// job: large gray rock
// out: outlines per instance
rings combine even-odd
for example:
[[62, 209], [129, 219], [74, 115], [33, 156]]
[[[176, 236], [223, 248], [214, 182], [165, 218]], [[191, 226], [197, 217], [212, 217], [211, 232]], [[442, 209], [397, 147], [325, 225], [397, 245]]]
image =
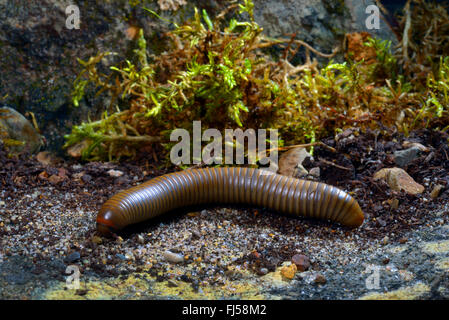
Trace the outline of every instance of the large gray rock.
[[[71, 104], [72, 83], [80, 69], [77, 58], [85, 60], [101, 51], [110, 51], [119, 53], [111, 58], [119, 61], [131, 53], [134, 43], [127, 35], [127, 30], [132, 24], [143, 28], [147, 37], [150, 50], [156, 53], [164, 48], [160, 37], [170, 25], [154, 17], [140, 7], [133, 7], [128, 0], [104, 1], [72, 0], [0, 0], [0, 69], [0, 102], [11, 106], [22, 113], [33, 111], [46, 138], [50, 149], [59, 150], [64, 141], [63, 134], [70, 132], [71, 126], [87, 119], [88, 115], [95, 119], [106, 103], [108, 96], [102, 95], [96, 98], [94, 90], [88, 92], [78, 108], [74, 108]], [[277, 37], [296, 32], [296, 38], [304, 40], [320, 51], [330, 53], [335, 46], [339, 45], [347, 31], [364, 30], [363, 17], [359, 13], [364, 11], [367, 2], [335, 0], [299, 0], [289, 1], [267, 0], [255, 0], [255, 19], [264, 29], [267, 35]], [[160, 13], [171, 21], [179, 21], [192, 15], [193, 7], [205, 8], [212, 16], [226, 6], [227, 1], [192, 1], [172, 0], [144, 1], [147, 7]], [[74, 3], [80, 8], [80, 29], [68, 29], [65, 24], [68, 17], [66, 10], [67, 6]], [[300, 52], [292, 62], [299, 63], [304, 59], [304, 53]], [[174, 7], [180, 7], [176, 13], [160, 9]]]

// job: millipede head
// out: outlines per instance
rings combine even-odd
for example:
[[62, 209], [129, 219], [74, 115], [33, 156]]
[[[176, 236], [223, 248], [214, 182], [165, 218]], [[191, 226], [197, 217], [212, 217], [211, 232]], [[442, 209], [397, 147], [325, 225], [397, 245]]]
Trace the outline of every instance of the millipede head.
[[113, 214], [112, 210], [108, 209], [105, 209], [103, 206], [97, 216], [96, 223], [97, 221], [97, 231], [103, 235], [109, 237], [114, 235], [120, 228], [118, 228], [116, 223], [113, 220], [116, 215]]
[[115, 230], [109, 226], [107, 226], [103, 224], [97, 222], [97, 231], [104, 236], [108, 237], [112, 237], [115, 232]]

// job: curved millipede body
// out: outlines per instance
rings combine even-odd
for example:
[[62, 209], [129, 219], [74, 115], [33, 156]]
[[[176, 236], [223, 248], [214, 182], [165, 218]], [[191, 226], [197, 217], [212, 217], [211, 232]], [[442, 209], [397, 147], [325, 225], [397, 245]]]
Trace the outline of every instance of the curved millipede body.
[[331, 220], [350, 227], [357, 227], [363, 223], [364, 215], [357, 201], [343, 191], [335, 187], [322, 183], [294, 178], [276, 174], [267, 174], [267, 171], [251, 168], [229, 167], [225, 168], [211, 168], [187, 170], [163, 175], [150, 180], [140, 185], [118, 193], [104, 203], [97, 216], [97, 230], [106, 235], [121, 229], [126, 226], [147, 220], [174, 209], [186, 206], [207, 203], [244, 203], [264, 207], [293, 215]]

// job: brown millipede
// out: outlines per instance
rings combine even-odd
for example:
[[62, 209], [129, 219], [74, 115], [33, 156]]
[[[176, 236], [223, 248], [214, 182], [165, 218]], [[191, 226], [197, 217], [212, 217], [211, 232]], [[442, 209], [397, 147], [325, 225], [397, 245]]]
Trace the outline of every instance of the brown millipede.
[[265, 171], [252, 168], [228, 167], [224, 168], [211, 168], [187, 170], [163, 175], [152, 179], [140, 185], [118, 193], [105, 202], [97, 215], [97, 228], [99, 232], [106, 235], [117, 231], [129, 225], [147, 220], [174, 209], [186, 206], [208, 203], [244, 203], [264, 207], [293, 215], [323, 219], [334, 221], [349, 227], [358, 227], [363, 223], [364, 215], [357, 201], [345, 192], [333, 186], [317, 182], [298, 179], [277, 174], [269, 174]]

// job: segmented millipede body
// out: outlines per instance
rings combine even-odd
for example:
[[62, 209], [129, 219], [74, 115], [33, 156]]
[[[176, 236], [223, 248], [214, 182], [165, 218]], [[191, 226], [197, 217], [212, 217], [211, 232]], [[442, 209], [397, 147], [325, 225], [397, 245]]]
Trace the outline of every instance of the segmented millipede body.
[[298, 216], [309, 217], [334, 221], [350, 227], [357, 227], [363, 223], [364, 215], [357, 201], [345, 192], [335, 187], [322, 183], [298, 179], [277, 174], [267, 174], [267, 171], [253, 168], [228, 167], [220, 168], [191, 169], [164, 175], [154, 178], [140, 185], [118, 193], [105, 202], [97, 216], [97, 230], [106, 235], [121, 229], [126, 226], [147, 220], [174, 209], [186, 206], [208, 203], [241, 203], [259, 206]]

